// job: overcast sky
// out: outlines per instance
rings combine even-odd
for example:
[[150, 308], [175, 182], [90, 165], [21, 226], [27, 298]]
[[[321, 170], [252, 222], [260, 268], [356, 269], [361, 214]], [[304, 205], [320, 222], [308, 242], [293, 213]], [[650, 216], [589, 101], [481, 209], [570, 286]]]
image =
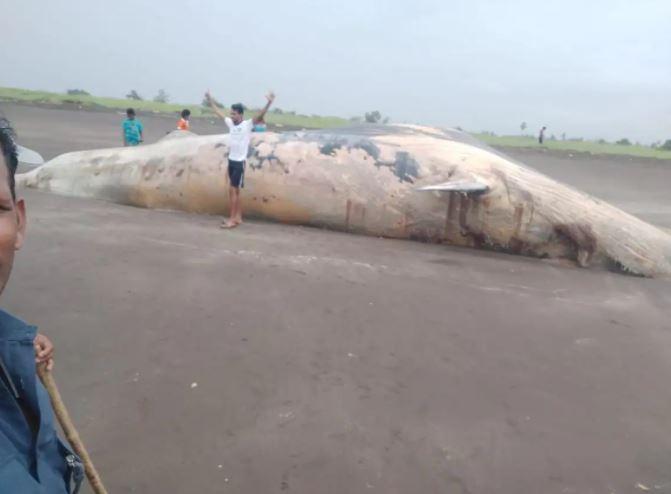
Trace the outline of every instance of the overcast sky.
[[277, 106], [308, 113], [354, 116], [375, 108], [395, 120], [516, 134], [524, 120], [534, 132], [542, 125], [548, 125], [550, 134], [613, 139], [623, 137], [647, 142], [671, 138], [671, 0], [346, 0], [328, 1], [312, 0], [188, 1], [182, 0], [93, 2], [89, 0], [0, 0], [1, 16], [0, 85], [60, 91], [79, 87], [97, 95], [123, 96], [132, 88], [148, 98], [164, 87], [175, 102], [198, 103], [207, 87], [226, 105], [239, 100], [254, 107], [264, 103], [263, 94], [270, 87], [278, 93]]

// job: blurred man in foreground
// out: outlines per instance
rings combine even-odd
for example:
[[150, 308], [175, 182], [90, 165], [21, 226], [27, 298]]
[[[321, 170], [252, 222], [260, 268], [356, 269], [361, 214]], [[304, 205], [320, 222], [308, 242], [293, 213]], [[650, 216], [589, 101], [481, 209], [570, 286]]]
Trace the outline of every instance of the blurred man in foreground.
[[[81, 462], [57, 436], [49, 397], [38, 378], [35, 365], [46, 365], [49, 370], [53, 367], [53, 345], [45, 336], [36, 333], [36, 329], [0, 309], [0, 493], [41, 494], [69, 494], [77, 492], [82, 476]], [[15, 252], [21, 248], [25, 235], [26, 217], [24, 200], [16, 198], [14, 177], [18, 163], [14, 134], [8, 122], [0, 117], [0, 294], [4, 290], [11, 273]]]

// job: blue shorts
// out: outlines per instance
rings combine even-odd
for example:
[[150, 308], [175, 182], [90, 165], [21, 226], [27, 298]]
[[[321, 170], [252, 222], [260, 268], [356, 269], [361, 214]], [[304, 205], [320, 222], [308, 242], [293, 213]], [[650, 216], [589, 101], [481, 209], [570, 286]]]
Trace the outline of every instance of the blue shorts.
[[244, 179], [245, 161], [235, 161], [228, 159], [228, 174], [230, 181], [230, 185], [235, 188], [244, 188]]

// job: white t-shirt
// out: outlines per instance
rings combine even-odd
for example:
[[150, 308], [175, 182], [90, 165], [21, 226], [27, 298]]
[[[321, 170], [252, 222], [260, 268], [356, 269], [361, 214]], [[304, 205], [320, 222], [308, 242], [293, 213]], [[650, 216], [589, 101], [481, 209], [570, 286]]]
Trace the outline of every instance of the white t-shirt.
[[226, 117], [225, 122], [229, 130], [230, 137], [229, 144], [229, 159], [235, 161], [245, 161], [247, 158], [253, 127], [253, 119], [248, 119], [243, 121], [239, 124], [235, 125], [230, 117]]

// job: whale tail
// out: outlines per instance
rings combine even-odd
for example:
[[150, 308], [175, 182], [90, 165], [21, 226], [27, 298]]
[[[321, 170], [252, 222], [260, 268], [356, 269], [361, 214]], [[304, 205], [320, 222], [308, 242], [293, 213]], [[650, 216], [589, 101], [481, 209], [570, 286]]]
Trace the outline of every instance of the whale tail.
[[45, 160], [43, 158], [39, 153], [35, 151], [20, 145], [17, 145], [18, 157], [18, 162], [24, 164], [34, 166], [38, 166], [44, 164]]

